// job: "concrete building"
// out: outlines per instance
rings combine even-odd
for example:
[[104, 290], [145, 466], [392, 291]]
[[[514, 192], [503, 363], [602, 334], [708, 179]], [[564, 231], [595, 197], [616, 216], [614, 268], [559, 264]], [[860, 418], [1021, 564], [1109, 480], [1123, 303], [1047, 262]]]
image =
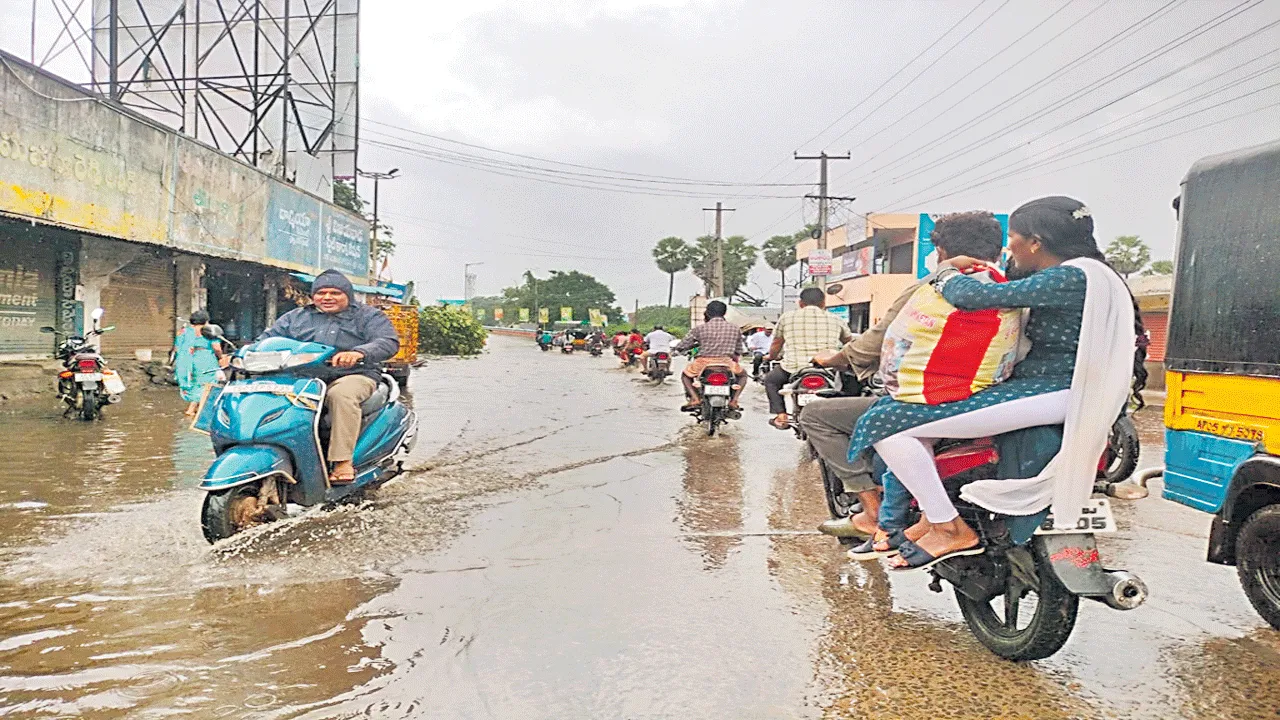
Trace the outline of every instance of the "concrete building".
[[[846, 318], [853, 332], [861, 332], [879, 321], [897, 296], [916, 279], [919, 214], [872, 214], [867, 216], [863, 227], [846, 225], [830, 229], [827, 234], [827, 245], [833, 255], [833, 274], [827, 278], [830, 285], [840, 285], [838, 292], [829, 294], [827, 302], [828, 308]], [[817, 247], [817, 240], [806, 240], [796, 246], [797, 258], [806, 263], [810, 252]]]
[[63, 332], [83, 332], [88, 311], [102, 306], [115, 330], [102, 337], [102, 350], [107, 357], [165, 359], [177, 330], [194, 309], [205, 308], [233, 339], [251, 338], [283, 311], [306, 299], [306, 279], [329, 266], [339, 268], [365, 287], [369, 282], [369, 226], [360, 217], [6, 53], [0, 52], [0, 360], [49, 358], [54, 348], [54, 337], [38, 330], [47, 324]]
[[1149, 336], [1149, 342], [1146, 366], [1149, 373], [1148, 387], [1154, 390], [1161, 390], [1165, 388], [1164, 366], [1169, 312], [1173, 287], [1173, 275], [1157, 275], [1155, 276], [1133, 276], [1126, 281], [1138, 304], [1139, 312]]

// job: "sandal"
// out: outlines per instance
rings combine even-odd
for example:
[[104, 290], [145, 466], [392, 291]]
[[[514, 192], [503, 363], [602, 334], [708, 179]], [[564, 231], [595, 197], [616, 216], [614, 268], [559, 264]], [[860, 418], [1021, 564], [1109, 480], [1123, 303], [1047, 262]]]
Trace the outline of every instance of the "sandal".
[[790, 430], [791, 428], [790, 422], [784, 420], [782, 424], [778, 424], [776, 416], [775, 418], [768, 420], [769, 424], [776, 429], [781, 430]]
[[[899, 554], [899, 548], [902, 543], [909, 542], [901, 531], [896, 531], [892, 534], [878, 529], [873, 537], [848, 551], [847, 554], [850, 559], [862, 561], [895, 556]], [[886, 545], [882, 550], [881, 545]]]
[[899, 545], [900, 558], [908, 564], [904, 566], [893, 566], [889, 569], [894, 572], [908, 572], [918, 570], [926, 570], [945, 560], [967, 556], [975, 556], [985, 552], [985, 547], [980, 543], [972, 547], [953, 551], [946, 553], [941, 556], [935, 556], [922, 548], [912, 541], [908, 540]]
[[338, 474], [331, 474], [329, 480], [330, 486], [347, 485], [354, 483], [355, 479], [355, 475], [354, 470], [348, 473]]

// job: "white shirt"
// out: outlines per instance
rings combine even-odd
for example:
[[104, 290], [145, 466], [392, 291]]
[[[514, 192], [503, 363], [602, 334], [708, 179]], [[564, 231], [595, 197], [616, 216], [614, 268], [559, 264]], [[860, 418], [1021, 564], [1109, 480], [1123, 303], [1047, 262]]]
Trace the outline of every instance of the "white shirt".
[[672, 344], [676, 338], [672, 335], [663, 330], [654, 330], [644, 337], [650, 352], [659, 352], [670, 353]]
[[757, 331], [748, 337], [747, 342], [747, 346], [753, 353], [768, 354], [772, 343], [772, 336], [762, 331]]

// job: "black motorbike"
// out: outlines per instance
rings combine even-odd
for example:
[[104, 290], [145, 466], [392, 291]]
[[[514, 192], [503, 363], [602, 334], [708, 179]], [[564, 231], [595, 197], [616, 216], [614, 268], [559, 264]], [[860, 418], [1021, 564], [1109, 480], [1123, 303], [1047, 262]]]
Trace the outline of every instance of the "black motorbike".
[[736, 378], [730, 367], [721, 365], [708, 365], [694, 383], [702, 402], [692, 412], [699, 423], [705, 424], [707, 436], [714, 436], [719, 427], [729, 420], [740, 417], [740, 412], [728, 405], [735, 391], [734, 382]]
[[[995, 438], [968, 439], [942, 441], [935, 450], [935, 464], [952, 500], [965, 521], [978, 532], [986, 549], [982, 554], [943, 560], [932, 567], [930, 589], [941, 593], [943, 579], [954, 586], [956, 601], [969, 628], [981, 643], [998, 656], [1015, 661], [1039, 660], [1054, 654], [1065, 644], [1075, 626], [1079, 597], [1095, 600], [1119, 610], [1134, 609], [1144, 602], [1148, 591], [1142, 580], [1127, 571], [1107, 569], [1102, 563], [1093, 534], [1116, 530], [1108, 499], [1091, 499], [1083, 509], [1080, 520], [1070, 528], [1057, 527], [1047, 512], [1023, 518], [998, 515], [961, 499], [959, 490], [972, 481], [995, 478], [1000, 455]], [[833, 474], [824, 465], [822, 474], [832, 517], [845, 517], [856, 508]], [[913, 503], [911, 523], [920, 517]]]
[[671, 373], [671, 361], [669, 352], [652, 352], [648, 357], [645, 373], [650, 380], [659, 383], [663, 382]]
[[593, 338], [587, 341], [587, 349], [591, 357], [598, 357], [602, 356], [604, 347], [603, 343], [598, 338]]
[[[100, 321], [104, 313], [103, 308], [97, 308], [91, 314], [93, 329], [84, 336], [70, 335], [64, 339], [56, 350], [55, 357], [62, 362], [63, 367], [58, 376], [58, 396], [66, 405], [64, 417], [76, 414], [80, 419], [90, 421], [101, 416], [103, 406], [120, 402], [125, 387], [118, 374], [107, 366], [105, 359], [90, 343], [91, 339], [113, 330], [114, 326], [100, 327]], [[46, 326], [41, 328], [42, 332], [60, 335], [53, 327]]]
[[862, 394], [863, 389], [852, 374], [816, 365], [800, 369], [793, 374], [787, 386], [780, 390], [786, 405], [789, 418], [789, 423], [798, 439], [805, 440], [805, 435], [799, 424], [800, 417], [806, 405], [822, 397], [836, 397]]

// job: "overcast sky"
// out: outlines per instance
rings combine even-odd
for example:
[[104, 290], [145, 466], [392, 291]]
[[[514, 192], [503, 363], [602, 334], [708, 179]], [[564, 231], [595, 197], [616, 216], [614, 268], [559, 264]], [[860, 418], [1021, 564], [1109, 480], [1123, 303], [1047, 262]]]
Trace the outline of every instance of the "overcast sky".
[[[717, 188], [560, 176], [581, 188], [497, 174], [459, 163], [421, 157], [422, 143], [544, 168], [599, 173], [486, 152], [409, 133], [414, 130], [502, 151], [632, 173], [732, 182], [813, 183], [818, 164], [792, 160], [792, 152], [852, 152], [853, 160], [832, 162], [832, 194], [858, 197], [835, 213], [837, 223], [871, 211], [942, 212], [980, 208], [1006, 212], [1040, 194], [1073, 194], [1093, 208], [1100, 245], [1121, 234], [1140, 234], [1158, 258], [1170, 258], [1175, 221], [1169, 204], [1191, 162], [1208, 154], [1278, 139], [1280, 84], [1280, 1], [1256, 0], [1080, 0], [1053, 2], [990, 0], [474, 0], [364, 0], [361, 22], [362, 135], [368, 140], [418, 148], [418, 156], [370, 143], [361, 148], [361, 167], [377, 170], [399, 167], [403, 177], [382, 185], [381, 208], [400, 245], [392, 265], [397, 280], [417, 280], [420, 298], [460, 296], [464, 262], [479, 262], [477, 291], [489, 295], [516, 281], [524, 270], [580, 269], [613, 287], [622, 306], [665, 302], [667, 282], [648, 254], [655, 241], [670, 234], [690, 239], [710, 231], [712, 215], [701, 210], [721, 198], [738, 211], [726, 215], [725, 231], [761, 241], [815, 220], [816, 206], [799, 198], [813, 187]], [[747, 290], [777, 297], [777, 275], [761, 262]], [[686, 298], [701, 286], [686, 273], [677, 280], [677, 298]], [[1148, 23], [1103, 49], [1094, 49], [1154, 12]], [[637, 195], [636, 190], [704, 194], [702, 198]], [[622, 193], [599, 189], [600, 182], [629, 185]], [[1083, 151], [1043, 164], [1091, 140]], [[0, 0], [0, 6], [22, 7], [26, 0]]]

